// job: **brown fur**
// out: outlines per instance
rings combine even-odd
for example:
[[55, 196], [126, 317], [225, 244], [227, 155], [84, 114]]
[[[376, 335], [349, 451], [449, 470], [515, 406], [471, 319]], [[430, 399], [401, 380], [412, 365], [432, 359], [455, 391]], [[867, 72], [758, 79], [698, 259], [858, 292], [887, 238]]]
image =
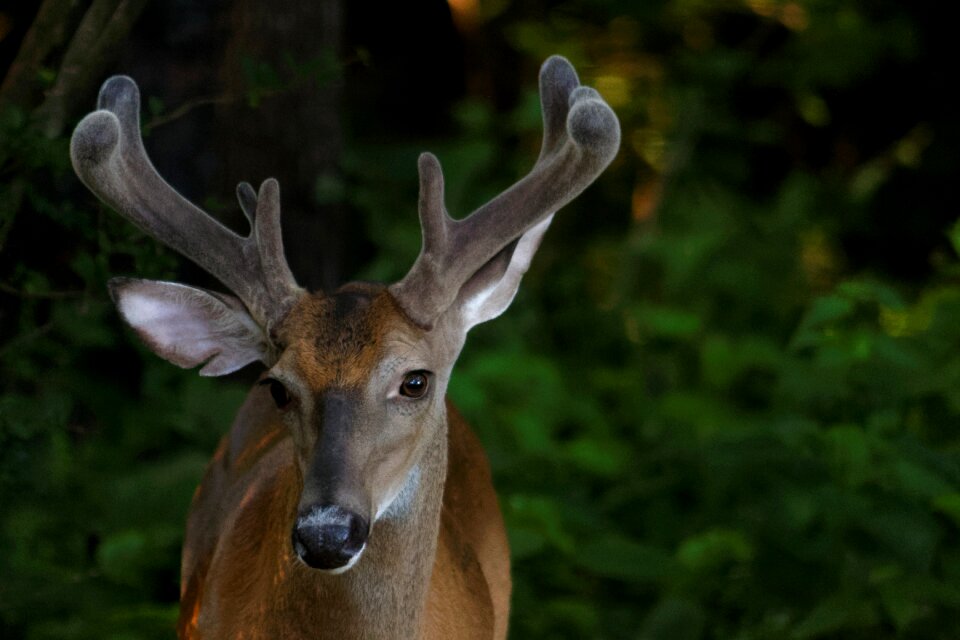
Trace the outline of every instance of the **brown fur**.
[[[194, 498], [188, 525], [183, 563], [181, 612], [177, 632], [181, 638], [277, 638], [326, 637], [318, 615], [327, 606], [322, 587], [311, 588], [311, 570], [297, 564], [289, 547], [289, 528], [300, 487], [292, 461], [292, 444], [284, 426], [269, 415], [274, 411], [264, 389], [253, 389], [229, 435], [224, 438]], [[444, 488], [442, 521], [420, 637], [426, 639], [505, 638], [509, 611], [510, 578], [507, 542], [485, 454], [468, 426], [451, 406], [447, 484]], [[220, 628], [215, 636], [202, 634], [197, 621], [205, 606], [205, 586], [214, 581], [226, 582], [218, 588], [223, 600], [217, 607], [229, 606], [228, 628]], [[229, 550], [229, 570], [213, 575], [209, 571], [221, 535], [236, 539]], [[362, 618], [363, 613], [338, 600], [339, 613], [345, 618]], [[236, 451], [234, 460], [223, 457], [226, 450]]]
[[[430, 442], [421, 444], [422, 480], [409, 518], [375, 523], [365, 554], [352, 570], [337, 576], [306, 568], [293, 554], [289, 536], [303, 488], [294, 438], [264, 387], [253, 388], [228, 435], [222, 441], [195, 496], [188, 522], [181, 581], [181, 612], [178, 628], [180, 638], [348, 638], [501, 639], [506, 637], [510, 587], [508, 545], [485, 454], [469, 428], [453, 407], [445, 407], [448, 418]], [[284, 359], [317, 389], [361, 386], [381, 351], [383, 336], [413, 330], [381, 288], [352, 285], [347, 298], [305, 298], [292, 312], [279, 336]]]
[[342, 387], [359, 387], [364, 384], [381, 350], [383, 336], [403, 321], [390, 295], [384, 295], [382, 286], [355, 283], [339, 289], [337, 296], [305, 296], [293, 309], [278, 333], [283, 348], [295, 358], [295, 366], [303, 377], [317, 388]]
[[[554, 213], [590, 184], [617, 153], [621, 131], [615, 115], [592, 88], [582, 87], [570, 62], [553, 55], [541, 67], [540, 88], [545, 134], [539, 159], [528, 176], [466, 218], [454, 220], [447, 216], [439, 161], [429, 153], [420, 156], [420, 212], [424, 243], [409, 275], [388, 289], [379, 285], [350, 284], [332, 296], [310, 295], [297, 285], [283, 257], [278, 183], [266, 179], [258, 194], [242, 183], [237, 196], [254, 229], [249, 237], [240, 238], [182, 199], [156, 172], [143, 149], [139, 123], [139, 92], [133, 80], [116, 75], [101, 87], [97, 110], [80, 121], [71, 140], [71, 159], [78, 175], [96, 194], [139, 227], [191, 259], [226, 284], [238, 298], [169, 283], [115, 279], [110, 290], [126, 319], [158, 354], [183, 368], [204, 364], [203, 375], [224, 375], [257, 360], [271, 366], [269, 383], [284, 411], [277, 410], [266, 389], [255, 387], [216, 454], [194, 499], [183, 554], [180, 635], [185, 638], [504, 638], [506, 633], [510, 583], [507, 541], [484, 454], [462, 419], [444, 403], [447, 380], [470, 327], [498, 316], [508, 307]], [[364, 555], [354, 554], [339, 576], [310, 569], [293, 554], [290, 534], [328, 507], [349, 511], [351, 525], [369, 524]], [[410, 394], [407, 375], [425, 372], [429, 386]], [[155, 314], [157, 302], [174, 315]]]

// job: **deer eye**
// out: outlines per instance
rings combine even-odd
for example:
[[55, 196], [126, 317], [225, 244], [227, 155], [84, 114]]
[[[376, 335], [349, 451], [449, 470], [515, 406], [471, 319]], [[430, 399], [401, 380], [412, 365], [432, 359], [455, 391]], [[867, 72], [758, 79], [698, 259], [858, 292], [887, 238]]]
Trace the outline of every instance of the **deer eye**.
[[415, 399], [423, 396], [427, 390], [429, 382], [428, 372], [420, 370], [406, 373], [399, 391], [400, 395]]
[[274, 378], [264, 378], [259, 384], [269, 386], [269, 391], [278, 409], [285, 410], [289, 408], [293, 402], [293, 398], [284, 385]]

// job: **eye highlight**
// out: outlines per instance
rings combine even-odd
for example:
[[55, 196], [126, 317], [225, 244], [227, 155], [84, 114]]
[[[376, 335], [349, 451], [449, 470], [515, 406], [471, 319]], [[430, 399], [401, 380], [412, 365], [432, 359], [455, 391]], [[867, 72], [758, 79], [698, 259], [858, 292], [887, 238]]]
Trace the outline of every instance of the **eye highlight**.
[[289, 409], [293, 402], [293, 398], [289, 392], [283, 384], [274, 378], [265, 378], [258, 383], [262, 386], [268, 385], [270, 394], [278, 409], [282, 411]]
[[399, 390], [400, 395], [414, 399], [420, 398], [424, 396], [429, 386], [429, 375], [427, 371], [422, 370], [418, 370], [407, 373], [404, 377]]

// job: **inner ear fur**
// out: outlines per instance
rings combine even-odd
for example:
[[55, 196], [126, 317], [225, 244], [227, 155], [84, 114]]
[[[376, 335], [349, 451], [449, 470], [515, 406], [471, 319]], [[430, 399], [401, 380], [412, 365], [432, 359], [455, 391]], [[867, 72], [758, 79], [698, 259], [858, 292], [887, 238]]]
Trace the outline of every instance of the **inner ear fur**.
[[452, 306], [454, 312], [459, 314], [462, 325], [465, 331], [480, 323], [496, 318], [508, 308], [517, 293], [521, 279], [528, 269], [541, 241], [553, 218], [552, 213], [518, 238], [508, 244], [472, 276], [468, 280], [460, 290]]
[[229, 374], [256, 360], [271, 364], [273, 349], [263, 330], [254, 320], [241, 301], [235, 297], [177, 283], [127, 278], [114, 278], [108, 284], [111, 295], [124, 320], [130, 325], [148, 348], [161, 357], [183, 368], [192, 368], [203, 364], [200, 374], [204, 376], [217, 376]]

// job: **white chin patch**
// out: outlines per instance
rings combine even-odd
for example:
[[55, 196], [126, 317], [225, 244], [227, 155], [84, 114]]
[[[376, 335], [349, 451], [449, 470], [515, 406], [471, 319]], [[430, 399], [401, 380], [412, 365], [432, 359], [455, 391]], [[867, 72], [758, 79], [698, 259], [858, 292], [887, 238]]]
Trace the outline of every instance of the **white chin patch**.
[[330, 575], [337, 575], [345, 573], [357, 564], [366, 547], [365, 543], [358, 552], [343, 566], [335, 569], [325, 570], [320, 570]]
[[407, 479], [401, 487], [390, 495], [379, 505], [373, 521], [400, 517], [407, 513], [412, 503], [418, 489], [421, 475], [419, 465], [414, 465], [408, 473]]

